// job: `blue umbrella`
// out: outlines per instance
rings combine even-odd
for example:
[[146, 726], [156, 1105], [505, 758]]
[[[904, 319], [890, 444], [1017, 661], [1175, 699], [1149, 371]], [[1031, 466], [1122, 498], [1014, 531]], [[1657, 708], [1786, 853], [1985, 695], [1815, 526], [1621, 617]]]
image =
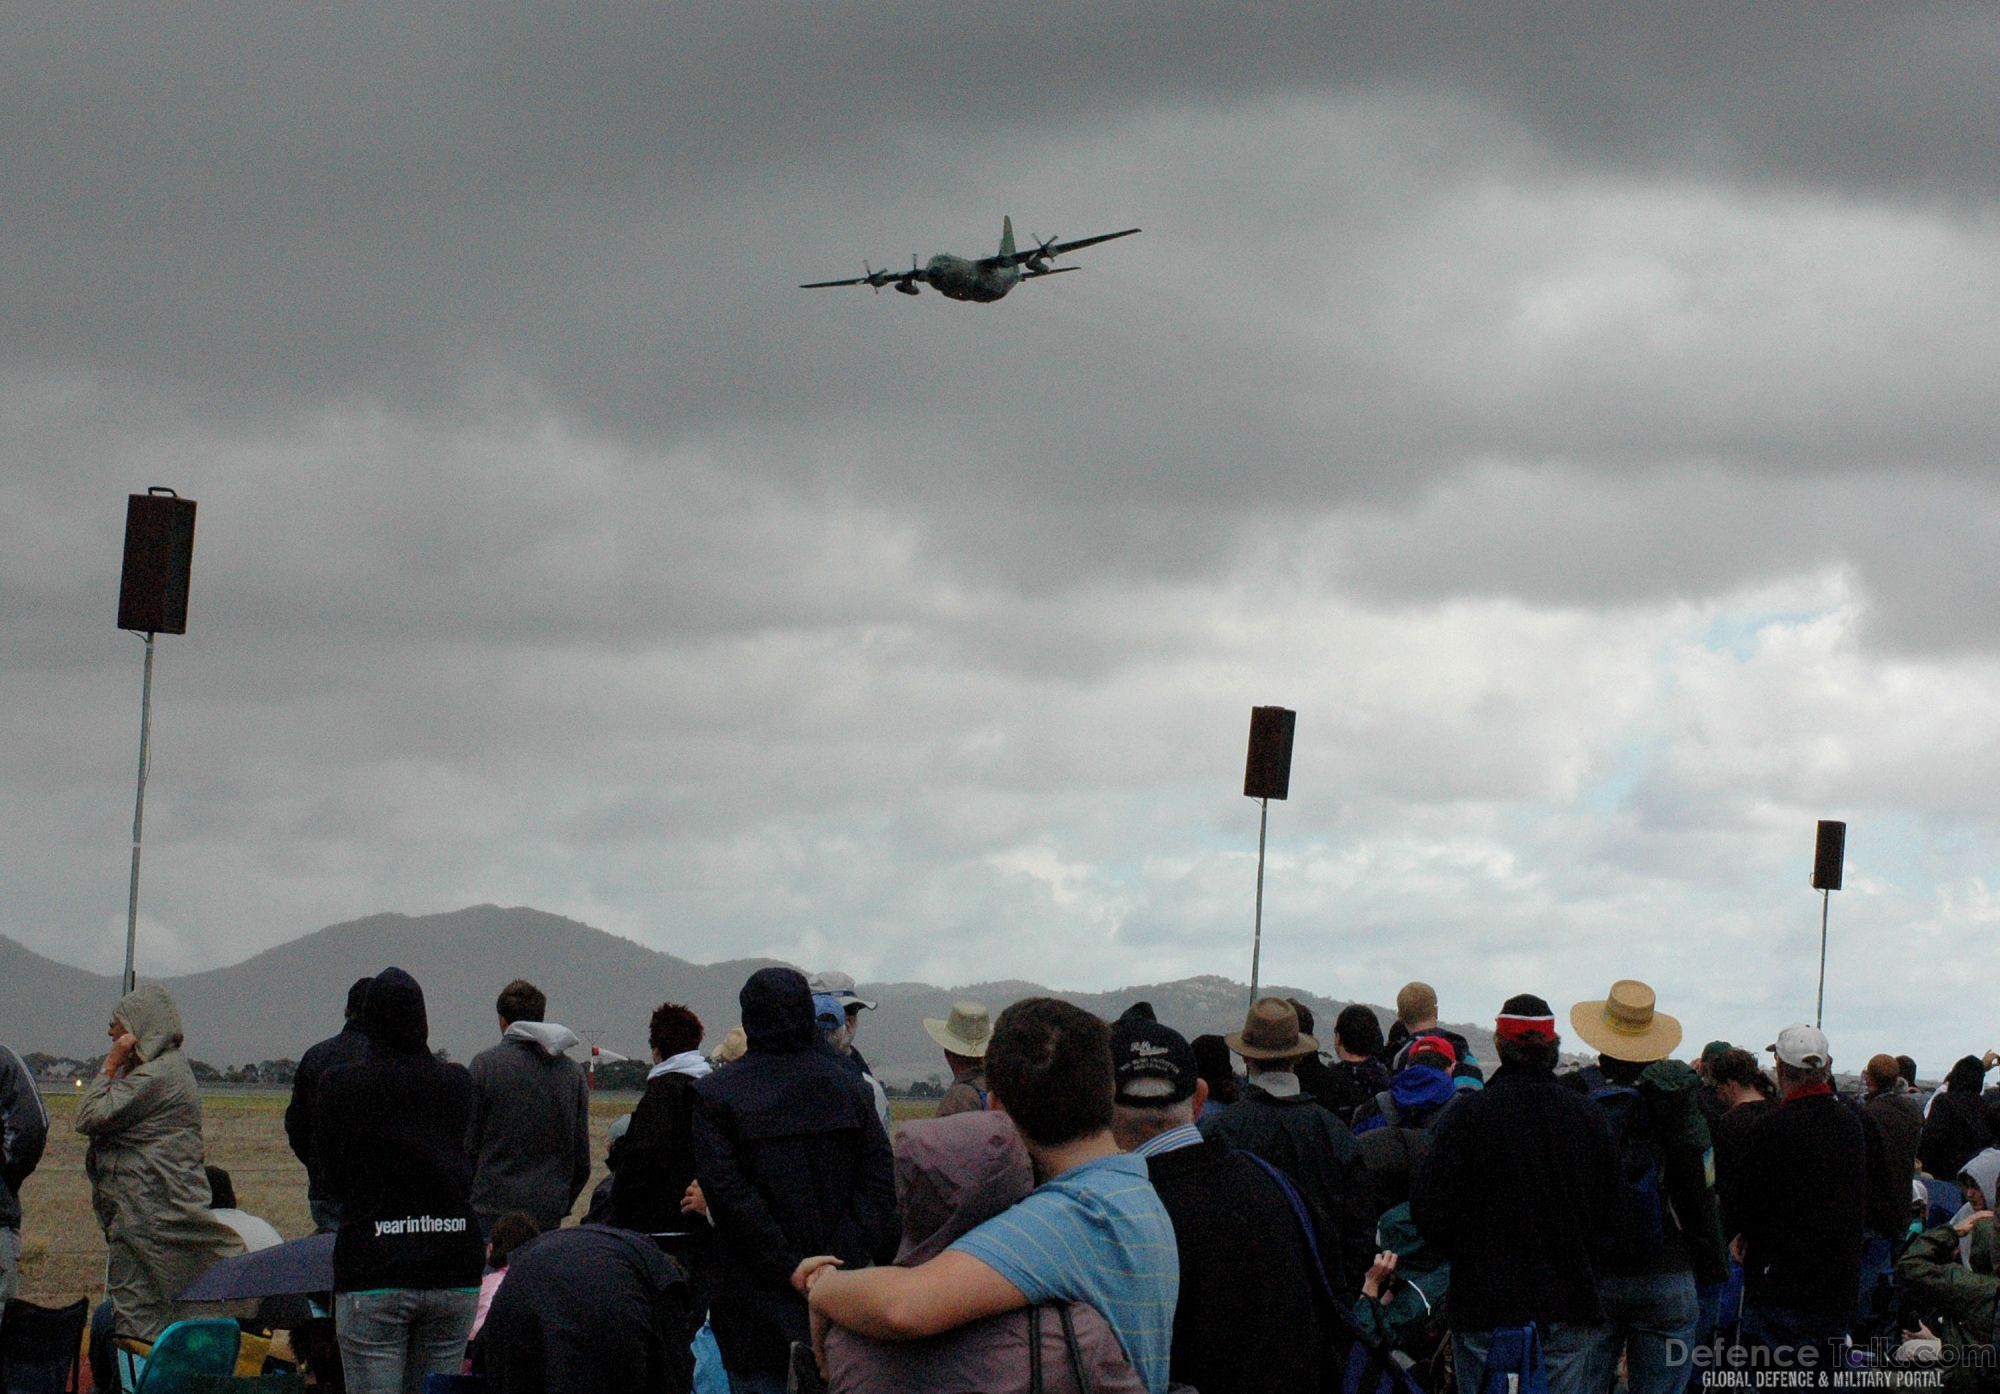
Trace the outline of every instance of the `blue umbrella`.
[[333, 1258], [335, 1234], [324, 1233], [282, 1243], [277, 1246], [228, 1258], [216, 1263], [180, 1293], [180, 1300], [192, 1302], [215, 1302], [330, 1291], [334, 1285]]

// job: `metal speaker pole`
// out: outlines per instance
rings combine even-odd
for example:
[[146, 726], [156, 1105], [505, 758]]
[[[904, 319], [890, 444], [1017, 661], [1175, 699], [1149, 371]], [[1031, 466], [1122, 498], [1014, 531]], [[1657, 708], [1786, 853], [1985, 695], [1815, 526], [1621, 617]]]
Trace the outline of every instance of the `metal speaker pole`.
[[127, 934], [121, 992], [130, 993], [136, 985], [136, 938], [143, 829], [143, 808], [150, 763], [150, 729], [156, 634], [185, 634], [196, 504], [163, 486], [151, 486], [146, 494], [129, 495], [117, 627], [144, 635], [145, 650], [138, 769], [131, 847]]
[[1815, 1017], [1815, 1029], [1822, 1028], [1830, 900], [1831, 891], [1842, 888], [1846, 826], [1844, 821], [1821, 820], [1817, 823], [1814, 867], [1810, 885], [1822, 892], [1822, 918], [1819, 973]]
[[1261, 921], [1269, 799], [1287, 799], [1296, 713], [1283, 707], [1268, 706], [1252, 708], [1244, 788], [1244, 795], [1260, 800], [1258, 859], [1253, 934], [1253, 955], [1250, 984], [1252, 1002], [1256, 1000], [1260, 983]]

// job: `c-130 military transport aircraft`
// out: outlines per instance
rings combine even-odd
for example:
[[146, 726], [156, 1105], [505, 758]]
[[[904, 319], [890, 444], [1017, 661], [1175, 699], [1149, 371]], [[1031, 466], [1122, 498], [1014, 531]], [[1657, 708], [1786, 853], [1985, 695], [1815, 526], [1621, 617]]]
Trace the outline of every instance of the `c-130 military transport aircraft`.
[[1062, 243], [1047, 239], [1027, 251], [1017, 251], [1010, 217], [1003, 217], [1003, 231], [997, 255], [975, 260], [944, 254], [935, 255], [921, 269], [914, 254], [910, 271], [873, 270], [865, 264], [863, 277], [804, 284], [801, 289], [869, 285], [878, 293], [885, 285], [907, 295], [917, 296], [919, 283], [928, 284], [949, 299], [986, 303], [1001, 299], [1021, 281], [1080, 269], [1073, 267], [1056, 268], [1046, 264], [1054, 258], [1092, 245], [1141, 232], [1138, 228]]

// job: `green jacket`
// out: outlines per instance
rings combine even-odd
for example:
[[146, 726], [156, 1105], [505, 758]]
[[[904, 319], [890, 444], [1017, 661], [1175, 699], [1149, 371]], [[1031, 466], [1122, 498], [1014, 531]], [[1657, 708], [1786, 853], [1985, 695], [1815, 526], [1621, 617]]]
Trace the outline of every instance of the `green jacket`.
[[[1930, 1228], [1911, 1240], [1896, 1266], [1896, 1276], [1918, 1309], [1926, 1314], [1935, 1333], [1946, 1346], [1960, 1352], [1992, 1345], [2000, 1278], [1976, 1272], [1960, 1261], [1958, 1234], [1950, 1224]], [[1945, 1365], [1945, 1388], [1958, 1391], [1978, 1388], [1977, 1372], [1962, 1355]]]
[[1408, 1202], [1393, 1207], [1380, 1218], [1377, 1237], [1382, 1248], [1395, 1252], [1400, 1260], [1388, 1303], [1362, 1296], [1355, 1302], [1354, 1315], [1364, 1331], [1419, 1359], [1426, 1358], [1446, 1327], [1445, 1306], [1449, 1284], [1450, 1264], [1425, 1244], [1411, 1219]]

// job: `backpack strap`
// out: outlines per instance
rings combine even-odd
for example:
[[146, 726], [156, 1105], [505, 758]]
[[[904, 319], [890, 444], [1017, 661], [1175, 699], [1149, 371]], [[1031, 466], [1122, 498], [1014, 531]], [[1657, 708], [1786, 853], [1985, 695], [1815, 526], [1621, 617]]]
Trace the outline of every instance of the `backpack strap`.
[[1400, 1121], [1400, 1111], [1393, 1096], [1392, 1090], [1383, 1090], [1374, 1095], [1379, 1113], [1387, 1127], [1394, 1128], [1398, 1126]]
[[1094, 1394], [1093, 1385], [1084, 1361], [1068, 1304], [1066, 1303], [1057, 1309], [1070, 1365], [1080, 1394]]
[[1029, 1394], [1045, 1394], [1041, 1354], [1041, 1308], [1037, 1305], [1031, 1305], [1028, 1312], [1028, 1338]]
[[1302, 1198], [1289, 1178], [1278, 1168], [1262, 1157], [1252, 1152], [1244, 1151], [1239, 1154], [1246, 1156], [1269, 1175], [1287, 1201], [1297, 1223], [1312, 1261], [1314, 1273], [1320, 1293], [1337, 1309], [1342, 1305], [1332, 1288], [1318, 1244], [1316, 1233]]

